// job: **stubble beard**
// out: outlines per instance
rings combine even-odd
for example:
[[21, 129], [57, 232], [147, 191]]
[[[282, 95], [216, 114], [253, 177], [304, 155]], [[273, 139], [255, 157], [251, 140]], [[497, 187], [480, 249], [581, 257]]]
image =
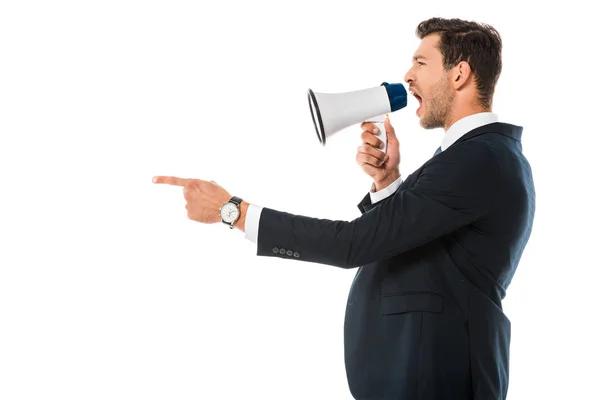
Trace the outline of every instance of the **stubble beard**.
[[420, 121], [420, 125], [425, 129], [445, 128], [445, 122], [448, 118], [450, 114], [454, 97], [453, 93], [448, 89], [448, 82], [449, 76], [445, 73], [432, 90], [432, 95], [428, 101], [427, 106], [426, 113]]

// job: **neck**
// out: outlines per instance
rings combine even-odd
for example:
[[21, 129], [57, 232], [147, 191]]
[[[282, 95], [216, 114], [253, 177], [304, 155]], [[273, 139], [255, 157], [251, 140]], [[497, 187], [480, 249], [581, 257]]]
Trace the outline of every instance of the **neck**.
[[444, 127], [444, 131], [447, 132], [450, 127], [455, 123], [460, 120], [468, 116], [479, 113], [486, 112], [492, 112], [491, 107], [472, 106], [467, 108], [467, 107], [455, 109], [446, 120]]

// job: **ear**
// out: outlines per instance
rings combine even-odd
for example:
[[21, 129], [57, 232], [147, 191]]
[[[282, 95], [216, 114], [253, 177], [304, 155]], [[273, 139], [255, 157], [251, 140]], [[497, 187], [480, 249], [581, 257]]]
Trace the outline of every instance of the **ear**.
[[462, 61], [453, 68], [452, 79], [452, 84], [455, 90], [460, 90], [465, 86], [469, 79], [471, 75], [471, 70], [470, 66], [466, 61]]

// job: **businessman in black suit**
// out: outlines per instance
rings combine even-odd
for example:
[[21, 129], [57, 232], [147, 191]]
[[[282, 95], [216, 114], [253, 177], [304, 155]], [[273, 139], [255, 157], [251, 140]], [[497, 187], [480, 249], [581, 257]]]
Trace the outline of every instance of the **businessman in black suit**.
[[[224, 222], [245, 232], [248, 239], [256, 241], [258, 255], [358, 269], [348, 297], [345, 321], [345, 357], [348, 382], [352, 395], [358, 400], [393, 399], [425, 400], [506, 399], [509, 378], [510, 321], [502, 311], [502, 302], [530, 235], [535, 211], [535, 193], [531, 168], [522, 151], [522, 127], [500, 122], [491, 110], [494, 88], [501, 71], [501, 38], [493, 27], [463, 20], [434, 18], [418, 24], [417, 34], [421, 41], [405, 79], [420, 104], [417, 114], [424, 129], [442, 128], [446, 131], [441, 145], [432, 157], [405, 179], [399, 173], [399, 144], [389, 120], [385, 122], [386, 132], [377, 132], [374, 124], [363, 124], [362, 144], [357, 153], [357, 163], [374, 179], [371, 190], [358, 205], [361, 216], [350, 222], [305, 217], [251, 204], [231, 195], [214, 182], [173, 177], [155, 177], [154, 182], [183, 186], [189, 218], [204, 223]], [[387, 154], [379, 150], [379, 134], [388, 134]]]

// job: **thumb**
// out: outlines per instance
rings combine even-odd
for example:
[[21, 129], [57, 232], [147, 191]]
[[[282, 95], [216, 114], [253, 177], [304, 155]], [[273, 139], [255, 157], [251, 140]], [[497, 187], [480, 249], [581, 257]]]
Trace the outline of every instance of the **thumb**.
[[389, 117], [386, 114], [386, 117], [384, 121], [384, 126], [387, 133], [387, 137], [388, 141], [397, 142], [397, 138], [395, 132], [395, 130], [391, 124]]

